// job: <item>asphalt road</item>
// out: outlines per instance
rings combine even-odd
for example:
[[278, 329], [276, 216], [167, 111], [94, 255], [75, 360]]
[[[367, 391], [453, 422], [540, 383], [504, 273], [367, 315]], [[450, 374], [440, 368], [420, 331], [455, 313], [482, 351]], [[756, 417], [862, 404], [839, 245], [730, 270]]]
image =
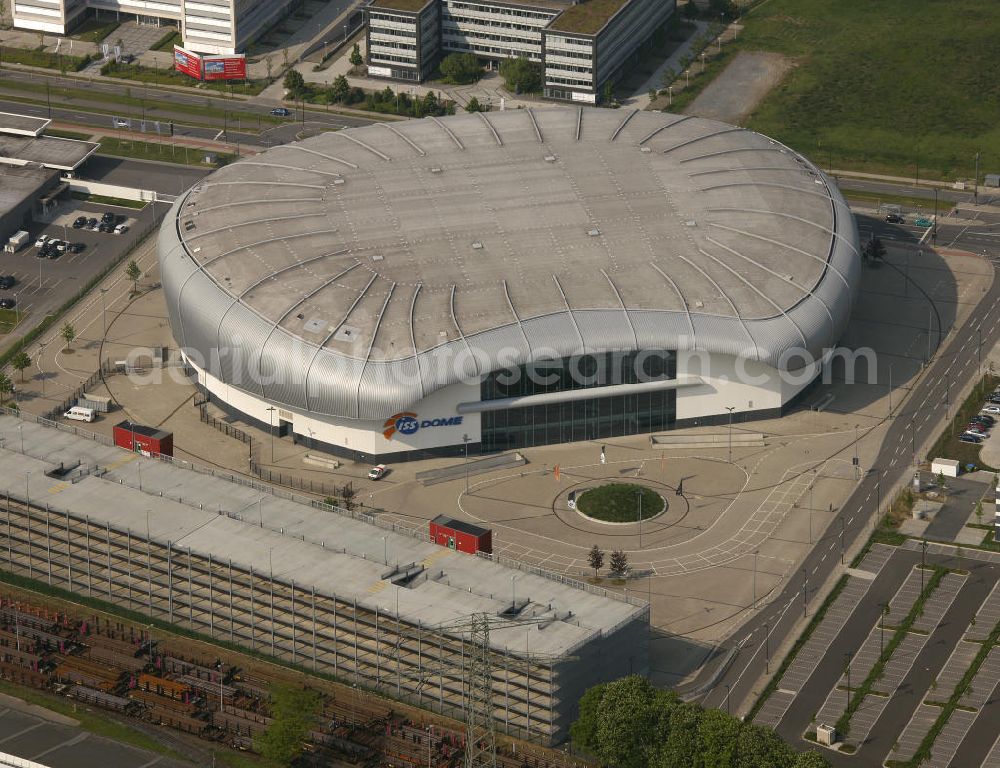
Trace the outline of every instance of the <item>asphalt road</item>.
[[211, 172], [211, 168], [202, 168], [193, 166], [125, 159], [100, 155], [92, 155], [75, 175], [82, 180], [88, 180], [142, 189], [151, 189], [162, 194], [177, 195], [195, 184]]
[[[0, 71], [0, 110], [43, 117], [106, 130], [113, 129], [112, 116], [130, 117], [137, 123], [141, 116], [139, 106], [130, 106], [107, 100], [107, 96], [143, 98], [148, 94], [150, 104], [145, 110], [146, 121], [174, 122], [176, 136], [213, 140], [223, 130], [227, 130], [228, 141], [232, 143], [260, 144], [259, 130], [267, 130], [271, 144], [290, 142], [302, 128], [302, 123], [291, 117], [283, 124], [275, 125], [259, 122], [278, 102], [229, 99], [200, 90], [190, 95], [172, 90], [146, 88], [136, 83], [115, 84], [5, 69]], [[306, 108], [306, 126], [322, 129], [362, 126], [375, 122], [366, 118], [340, 114], [319, 109]], [[86, 94], [69, 106], [65, 103], [47, 106], [44, 82], [61, 87], [76, 89]], [[194, 114], [170, 107], [176, 105], [223, 110], [229, 113], [228, 117]], [[10, 81], [30, 83], [34, 90], [30, 93], [20, 89], [4, 88], [4, 83]], [[36, 103], [28, 104], [18, 99], [30, 98]]]
[[[911, 440], [921, 443], [939, 432], [950, 399], [955, 399], [960, 388], [978, 373], [978, 329], [983, 347], [987, 350], [1000, 339], [1000, 310], [1000, 281], [995, 281], [970, 315], [932, 362], [929, 371], [915, 383], [906, 404], [895, 412], [877, 459], [842, 508], [845, 522], [844, 537], [848, 549], [858, 537], [868, 537], [875, 506], [882, 495], [911, 473]], [[749, 703], [756, 680], [765, 674], [765, 631], [770, 648], [777, 648], [798, 630], [796, 623], [802, 612], [804, 572], [808, 577], [807, 595], [810, 613], [816, 609], [815, 592], [840, 565], [840, 535], [826, 539], [806, 557], [798, 576], [791, 578], [769, 604], [742, 627], [736, 639], [744, 643], [727, 669], [700, 700], [705, 706], [724, 706], [728, 687], [733, 711]], [[693, 689], [712, 680], [713, 669], [706, 669], [692, 685]]]

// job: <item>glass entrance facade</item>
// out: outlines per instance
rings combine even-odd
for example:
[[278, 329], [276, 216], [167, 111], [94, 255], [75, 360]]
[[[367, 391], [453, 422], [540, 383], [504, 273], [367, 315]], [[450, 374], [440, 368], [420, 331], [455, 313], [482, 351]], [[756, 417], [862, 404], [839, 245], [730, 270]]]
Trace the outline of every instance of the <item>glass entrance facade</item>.
[[[661, 431], [672, 428], [676, 418], [676, 390], [670, 389], [505, 409], [482, 412], [482, 450], [492, 451]], [[607, 353], [578, 356], [534, 363], [490, 373], [481, 384], [481, 399], [485, 401], [573, 390], [607, 387], [618, 384], [634, 384], [676, 378], [676, 354], [671, 351], [643, 351], [630, 353]]]

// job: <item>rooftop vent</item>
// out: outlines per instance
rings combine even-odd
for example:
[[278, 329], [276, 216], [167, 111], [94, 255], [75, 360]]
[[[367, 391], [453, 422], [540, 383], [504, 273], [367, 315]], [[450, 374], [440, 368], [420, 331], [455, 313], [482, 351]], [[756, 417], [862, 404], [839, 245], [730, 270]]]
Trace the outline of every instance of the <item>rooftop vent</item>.
[[433, 174], [438, 174], [442, 173], [442, 168], [440, 167], [432, 167], [429, 171]]
[[378, 262], [378, 261], [382, 261], [384, 259], [383, 255], [379, 253], [376, 253], [372, 255], [372, 260]]
[[484, 248], [483, 242], [479, 241], [474, 241], [472, 244], [472, 248], [476, 250], [480, 250]]
[[651, 153], [652, 149], [649, 147], [644, 146], [640, 148], [640, 152], [645, 153]]
[[335, 185], [343, 185], [346, 181], [342, 178], [338, 178], [333, 181], [334, 186]]
[[548, 155], [544, 157], [545, 162], [552, 163], [556, 162], [557, 158], [553, 155]]
[[360, 335], [360, 329], [347, 325], [341, 325], [334, 335], [334, 339], [340, 341], [354, 341]]
[[313, 333], [319, 333], [325, 328], [325, 321], [319, 317], [312, 317], [304, 323], [303, 328], [306, 331]]
[[694, 220], [689, 220], [685, 221], [685, 226], [690, 227], [696, 227], [697, 225], [696, 221]]
[[701, 309], [704, 307], [704, 303], [700, 300], [695, 300], [694, 305], [697, 309]]
[[593, 237], [597, 237], [601, 235], [601, 231], [599, 229], [595, 228], [593, 229], [592, 229], [587, 232], [588, 236]]

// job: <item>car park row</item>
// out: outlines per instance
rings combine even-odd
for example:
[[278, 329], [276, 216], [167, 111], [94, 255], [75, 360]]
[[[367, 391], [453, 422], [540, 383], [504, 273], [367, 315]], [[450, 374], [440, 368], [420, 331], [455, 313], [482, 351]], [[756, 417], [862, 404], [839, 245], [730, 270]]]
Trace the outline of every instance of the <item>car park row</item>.
[[985, 440], [1000, 414], [1000, 387], [997, 387], [984, 404], [980, 412], [973, 416], [963, 432], [958, 438], [961, 442], [979, 444]]

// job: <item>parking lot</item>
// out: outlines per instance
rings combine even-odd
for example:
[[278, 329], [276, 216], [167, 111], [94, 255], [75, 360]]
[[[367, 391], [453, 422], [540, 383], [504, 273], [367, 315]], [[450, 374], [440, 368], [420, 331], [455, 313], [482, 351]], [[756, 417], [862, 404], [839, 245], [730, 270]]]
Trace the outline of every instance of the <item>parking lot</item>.
[[[14, 330], [0, 338], [0, 350], [30, 330], [48, 314], [56, 310], [83, 287], [91, 278], [122, 257], [153, 227], [156, 214], [153, 204], [140, 209], [106, 205], [74, 199], [63, 202], [47, 222], [37, 222], [29, 229], [30, 237], [28, 244], [17, 252], [0, 254], [0, 276], [12, 276], [15, 282], [12, 287], [0, 290], [0, 299], [6, 298], [15, 300], [15, 319], [20, 321]], [[74, 229], [73, 222], [83, 216], [99, 220], [108, 211], [128, 225], [128, 231], [121, 235], [92, 231], [88, 228]], [[39, 237], [69, 242], [83, 247], [77, 252], [55, 250], [54, 258], [42, 257], [43, 248], [34, 246]]]

